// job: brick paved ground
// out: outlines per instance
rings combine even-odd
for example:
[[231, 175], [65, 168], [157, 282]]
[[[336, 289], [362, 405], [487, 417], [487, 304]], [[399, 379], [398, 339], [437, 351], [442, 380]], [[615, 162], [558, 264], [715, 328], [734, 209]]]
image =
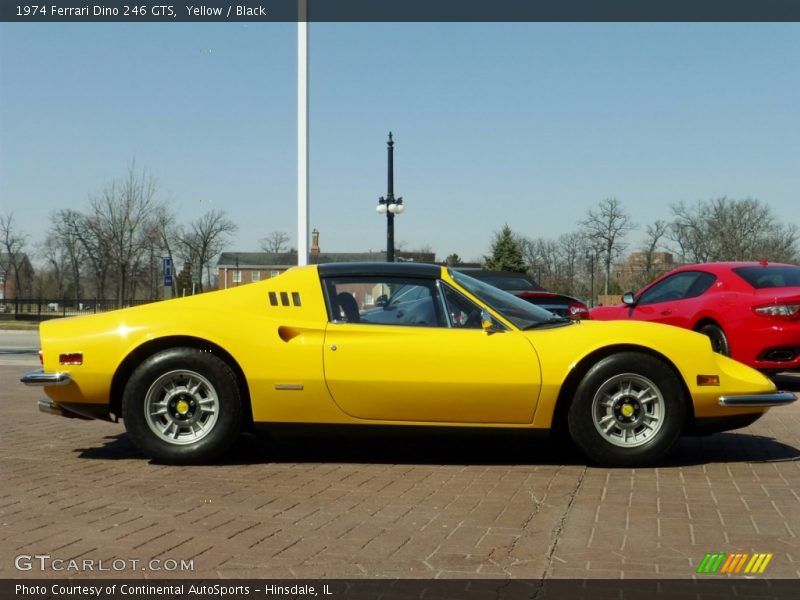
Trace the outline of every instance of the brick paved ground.
[[[0, 366], [0, 481], [0, 577], [78, 576], [74, 571], [16, 571], [13, 560], [20, 554], [46, 554], [59, 559], [140, 561], [136, 567], [106, 574], [118, 577], [485, 577], [541, 578], [546, 577], [690, 577], [707, 551], [773, 552], [770, 577], [800, 577], [800, 405], [775, 411], [748, 429], [706, 438], [685, 438], [666, 463], [657, 468], [626, 470], [588, 468], [575, 459], [566, 461], [546, 443], [512, 436], [398, 435], [389, 441], [360, 436], [314, 438], [284, 436], [265, 441], [244, 437], [224, 464], [199, 467], [172, 467], [149, 464], [129, 442], [121, 425], [63, 419], [38, 413], [35, 403], [41, 392], [16, 383], [27, 365]], [[141, 571], [141, 566], [152, 559], [194, 560], [194, 572]]]

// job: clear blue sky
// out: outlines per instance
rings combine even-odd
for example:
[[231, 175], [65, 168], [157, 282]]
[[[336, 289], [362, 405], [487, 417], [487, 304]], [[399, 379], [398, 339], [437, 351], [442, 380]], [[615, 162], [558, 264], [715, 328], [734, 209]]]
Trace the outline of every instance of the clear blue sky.
[[[800, 225], [800, 24], [406, 24], [310, 24], [310, 226], [320, 229], [322, 251], [365, 251], [385, 248], [385, 221], [373, 209], [386, 190], [386, 139], [389, 129], [395, 133], [395, 192], [403, 197], [408, 210], [397, 221], [396, 239], [409, 249], [429, 244], [441, 258], [454, 251], [467, 260], [487, 253], [493, 233], [507, 223], [521, 235], [550, 238], [577, 228], [578, 221], [603, 198], [616, 196], [639, 225], [670, 217], [669, 204], [721, 196], [762, 199], [785, 221]], [[187, 222], [211, 208], [225, 209], [241, 230], [227, 250], [257, 251], [258, 239], [277, 229], [296, 237], [296, 27], [295, 23], [205, 24], [1, 24], [0, 29], [0, 213], [12, 212], [33, 243], [44, 238], [51, 211], [66, 207], [87, 209], [89, 196], [123, 175], [132, 158], [156, 178], [160, 193]], [[641, 237], [636, 232], [628, 238], [633, 250]]]

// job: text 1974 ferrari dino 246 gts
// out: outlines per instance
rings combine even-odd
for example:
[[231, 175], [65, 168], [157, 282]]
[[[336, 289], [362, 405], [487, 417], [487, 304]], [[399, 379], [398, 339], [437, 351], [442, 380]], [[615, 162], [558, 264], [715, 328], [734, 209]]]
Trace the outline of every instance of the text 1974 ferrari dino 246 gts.
[[761, 373], [712, 351], [707, 336], [660, 324], [621, 322], [581, 322], [562, 318], [469, 276], [436, 265], [365, 263], [299, 267], [259, 283], [106, 313], [43, 322], [40, 329], [44, 369], [24, 375], [23, 383], [43, 386], [48, 398], [39, 402], [44, 413], [123, 421], [131, 438], [149, 458], [168, 463], [209, 462], [226, 450], [242, 430], [275, 423], [409, 425], [550, 429], [570, 436], [591, 462], [612, 466], [648, 464], [665, 454], [684, 431], [718, 431], [750, 425], [771, 407], [796, 401], [795, 394], [780, 391]]

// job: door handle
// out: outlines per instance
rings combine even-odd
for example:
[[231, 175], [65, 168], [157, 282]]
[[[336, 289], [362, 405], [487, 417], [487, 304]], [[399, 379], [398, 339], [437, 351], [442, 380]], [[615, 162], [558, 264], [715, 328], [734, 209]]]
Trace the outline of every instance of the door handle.
[[660, 314], [663, 316], [667, 316], [671, 314], [672, 314], [673, 311], [670, 309], [664, 309], [666, 310], [662, 310]]

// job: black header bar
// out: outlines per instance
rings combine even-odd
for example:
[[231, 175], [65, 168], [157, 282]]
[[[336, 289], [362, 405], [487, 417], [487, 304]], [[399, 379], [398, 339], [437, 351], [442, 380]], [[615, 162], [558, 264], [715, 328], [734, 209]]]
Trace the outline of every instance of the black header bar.
[[313, 22], [652, 22], [800, 22], [800, 0], [229, 0], [184, 0], [177, 2], [170, 0], [32, 0], [28, 2], [17, 0], [4, 0], [0, 5], [0, 21], [16, 22], [291, 22], [302, 20]]

